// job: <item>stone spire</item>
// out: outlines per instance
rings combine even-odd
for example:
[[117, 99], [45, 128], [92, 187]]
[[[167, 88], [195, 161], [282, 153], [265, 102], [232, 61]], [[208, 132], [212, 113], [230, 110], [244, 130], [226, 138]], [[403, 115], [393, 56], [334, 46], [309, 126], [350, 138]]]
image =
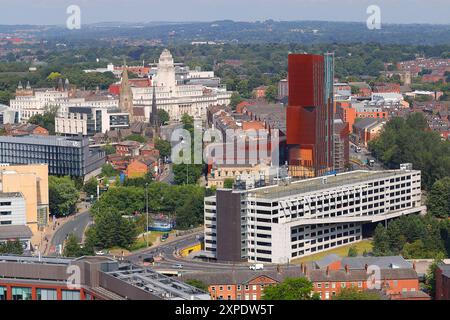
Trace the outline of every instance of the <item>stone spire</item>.
[[65, 86], [65, 90], [69, 90], [70, 88], [70, 83], [68, 78], [66, 78], [64, 88]]
[[120, 89], [119, 106], [121, 110], [121, 111], [129, 113], [130, 124], [134, 121], [133, 115], [133, 97], [131, 87], [128, 76], [128, 72], [126, 67], [124, 64], [121, 83]]
[[31, 86], [29, 81], [27, 81], [26, 88], [27, 90], [31, 90]]
[[17, 89], [22, 90], [23, 88], [22, 83], [23, 82], [19, 81]]

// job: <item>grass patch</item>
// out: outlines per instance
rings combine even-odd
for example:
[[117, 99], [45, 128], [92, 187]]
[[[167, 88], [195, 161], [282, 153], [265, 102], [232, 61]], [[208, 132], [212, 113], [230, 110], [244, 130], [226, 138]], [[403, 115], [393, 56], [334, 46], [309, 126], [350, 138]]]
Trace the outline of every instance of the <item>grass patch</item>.
[[349, 247], [355, 246], [358, 252], [358, 255], [362, 255], [364, 251], [371, 252], [373, 247], [371, 240], [366, 240], [361, 241], [336, 248], [314, 254], [293, 260], [290, 262], [295, 264], [299, 264], [303, 262], [308, 262], [322, 259], [324, 257], [330, 254], [336, 254], [342, 257], [346, 257], [348, 253]]

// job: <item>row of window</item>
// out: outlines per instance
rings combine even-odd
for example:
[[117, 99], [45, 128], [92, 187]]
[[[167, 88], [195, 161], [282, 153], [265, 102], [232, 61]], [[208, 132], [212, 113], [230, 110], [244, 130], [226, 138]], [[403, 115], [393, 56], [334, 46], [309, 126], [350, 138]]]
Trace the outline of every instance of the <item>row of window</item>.
[[[12, 287], [11, 294], [13, 300], [32, 300], [32, 288], [28, 287]], [[57, 300], [57, 289], [50, 289], [36, 288], [36, 300]], [[62, 300], [81, 300], [80, 291], [69, 290], [61, 290], [62, 296]], [[7, 300], [7, 288], [3, 286], [0, 286], [0, 300]]]

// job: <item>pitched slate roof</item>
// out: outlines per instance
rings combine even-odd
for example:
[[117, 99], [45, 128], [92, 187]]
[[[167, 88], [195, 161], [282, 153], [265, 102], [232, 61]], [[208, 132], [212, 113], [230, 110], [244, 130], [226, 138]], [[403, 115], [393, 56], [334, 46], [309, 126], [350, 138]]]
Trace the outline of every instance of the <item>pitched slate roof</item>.
[[291, 268], [289, 269], [281, 270], [281, 272], [277, 272], [276, 270], [259, 271], [245, 270], [233, 270], [225, 273], [223, 272], [212, 272], [192, 273], [186, 274], [181, 277], [182, 280], [194, 279], [199, 280], [209, 285], [232, 284], [245, 284], [250, 282], [254, 279], [263, 276], [268, 277], [278, 282], [280, 282], [287, 278], [295, 278], [304, 277], [304, 275], [299, 268]]
[[[369, 278], [366, 269], [359, 269], [349, 270], [348, 274], [345, 270], [330, 270], [328, 274], [326, 270], [320, 269], [322, 270], [311, 270], [308, 275], [309, 279], [313, 282], [344, 282], [365, 281]], [[381, 280], [389, 280], [412, 279], [417, 279], [418, 277], [416, 272], [413, 268], [407, 269], [381, 269]]]

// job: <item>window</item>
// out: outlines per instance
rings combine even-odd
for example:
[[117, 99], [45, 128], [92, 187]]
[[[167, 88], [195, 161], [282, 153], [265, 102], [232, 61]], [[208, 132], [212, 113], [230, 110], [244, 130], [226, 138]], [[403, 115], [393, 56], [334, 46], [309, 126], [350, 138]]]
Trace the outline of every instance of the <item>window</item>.
[[3, 286], [0, 286], [0, 300], [6, 300], [7, 296], [6, 297], [7, 293], [7, 288]]
[[10, 215], [13, 213], [10, 211], [0, 211], [0, 215], [4, 215], [2, 216], [6, 215]]
[[12, 300], [31, 300], [32, 298], [32, 290], [31, 288], [23, 287], [13, 287], [12, 290]]
[[362, 288], [362, 282], [360, 282], [362, 281], [358, 282], [358, 288]]
[[321, 288], [321, 286], [322, 288], [321, 283], [317, 283], [317, 288]]
[[36, 290], [37, 300], [57, 300], [57, 290], [53, 289], [43, 289], [39, 288]]
[[62, 291], [62, 300], [80, 300], [80, 293], [79, 291], [63, 290]]
[[219, 288], [219, 291], [223, 291], [223, 287], [221, 285]]

